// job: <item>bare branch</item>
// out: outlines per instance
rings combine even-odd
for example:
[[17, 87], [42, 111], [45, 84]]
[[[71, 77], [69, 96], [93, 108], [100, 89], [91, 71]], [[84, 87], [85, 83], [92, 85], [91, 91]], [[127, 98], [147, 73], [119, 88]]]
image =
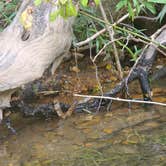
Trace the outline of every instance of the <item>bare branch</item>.
[[[114, 41], [115, 40], [114, 37], [114, 32], [113, 27], [109, 28], [108, 24], [105, 24], [107, 31], [108, 31], [110, 40], [114, 42], [112, 42], [114, 53], [116, 63], [116, 67], [117, 67], [119, 73], [120, 79], [123, 79], [123, 74], [119, 58], [118, 51], [116, 45]], [[103, 17], [106, 23], [110, 23], [109, 22], [107, 18], [107, 16], [103, 7], [102, 2], [100, 2], [99, 6]]]
[[107, 46], [116, 41], [123, 39], [123, 37], [117, 39], [115, 39], [112, 41], [110, 41], [103, 46], [93, 59], [93, 62], [95, 62], [98, 56], [104, 51]]
[[[77, 47], [79, 47], [86, 44], [95, 39], [102, 34], [106, 32], [106, 28], [105, 28], [101, 30], [96, 33], [90, 37], [83, 41], [79, 42], [74, 45]], [[126, 14], [113, 24], [109, 26], [109, 29], [116, 25], [117, 25], [122, 22], [129, 17], [129, 14], [128, 13]]]
[[93, 98], [94, 100], [94, 98], [99, 99], [107, 99], [117, 101], [127, 102], [138, 103], [151, 104], [155, 105], [166, 106], [166, 103], [155, 102], [151, 101], [146, 101], [131, 99], [132, 100], [128, 99], [118, 98], [103, 96], [97, 96], [93, 95], [95, 96], [89, 95], [84, 95], [78, 94], [74, 94], [74, 96], [79, 97], [89, 98]]

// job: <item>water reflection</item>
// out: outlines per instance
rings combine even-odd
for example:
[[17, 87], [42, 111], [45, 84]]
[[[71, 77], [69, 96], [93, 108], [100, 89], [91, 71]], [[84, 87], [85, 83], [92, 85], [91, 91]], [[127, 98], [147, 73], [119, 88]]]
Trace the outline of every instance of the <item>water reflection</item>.
[[[1, 139], [0, 146], [0, 166], [41, 166], [45, 166], [49, 165], [58, 166], [64, 165], [69, 166], [92, 166], [98, 165], [105, 166], [110, 166], [110, 164], [117, 165], [125, 165], [129, 166], [140, 165], [164, 165], [166, 162], [166, 130], [165, 125], [166, 111], [165, 107], [153, 106], [143, 107], [134, 103], [130, 113], [126, 104], [119, 104], [118, 102], [113, 104], [115, 108], [113, 112], [108, 112], [100, 113], [97, 115], [82, 114], [74, 115], [65, 120], [55, 119], [50, 120], [38, 119], [26, 119], [17, 114], [13, 115], [14, 125], [18, 131], [18, 135], [8, 135], [8, 131], [1, 127], [0, 130], [1, 135], [8, 137]], [[161, 95], [164, 103], [166, 101], [164, 94], [160, 93], [156, 99], [158, 101]]]

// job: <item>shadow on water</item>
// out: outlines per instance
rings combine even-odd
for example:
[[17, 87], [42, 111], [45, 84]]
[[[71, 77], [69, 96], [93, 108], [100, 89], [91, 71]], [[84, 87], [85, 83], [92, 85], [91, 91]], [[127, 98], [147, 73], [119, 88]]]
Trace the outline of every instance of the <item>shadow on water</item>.
[[[96, 115], [86, 114], [80, 114], [74, 115], [65, 120], [57, 119], [58, 118], [48, 120], [32, 118], [24, 118], [18, 114], [14, 114], [12, 118], [15, 128], [17, 128], [17, 135], [8, 135], [9, 131], [1, 127], [0, 130], [1, 139], [0, 146], [0, 166], [108, 166], [112, 165], [135, 166], [140, 165], [144, 166], [155, 165], [166, 165], [166, 130], [165, 125], [166, 111], [165, 107], [157, 106], [150, 106], [144, 107], [133, 103], [131, 110], [128, 109], [127, 104], [121, 103], [114, 103], [115, 109], [111, 112], [102, 112]], [[156, 95], [154, 98], [155, 101], [166, 102], [165, 93], [161, 87], [166, 85], [160, 82], [159, 88], [155, 86], [154, 91]]]

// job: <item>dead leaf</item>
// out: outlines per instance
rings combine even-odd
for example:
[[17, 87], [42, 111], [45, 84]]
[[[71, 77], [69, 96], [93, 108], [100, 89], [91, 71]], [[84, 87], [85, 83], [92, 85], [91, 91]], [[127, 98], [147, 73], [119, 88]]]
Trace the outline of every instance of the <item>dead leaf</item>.
[[83, 146], [88, 147], [92, 147], [93, 146], [92, 143], [85, 143], [85, 145]]
[[103, 132], [109, 134], [110, 134], [114, 131], [110, 128], [105, 128], [104, 130], [103, 128]]
[[106, 69], [110, 71], [112, 68], [111, 64], [107, 64], [106, 67]]
[[79, 73], [80, 71], [80, 70], [77, 66], [73, 66], [70, 70], [74, 72]]

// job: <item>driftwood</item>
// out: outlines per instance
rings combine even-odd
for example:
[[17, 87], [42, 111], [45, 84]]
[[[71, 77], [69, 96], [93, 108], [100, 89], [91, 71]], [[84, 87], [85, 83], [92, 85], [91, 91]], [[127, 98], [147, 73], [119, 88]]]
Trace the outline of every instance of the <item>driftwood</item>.
[[[53, 63], [53, 72], [63, 59], [65, 53], [67, 53], [70, 47], [72, 38], [72, 27], [73, 17], [65, 20], [61, 17], [56, 18], [55, 22], [50, 22], [49, 18], [50, 12], [57, 10], [57, 6], [52, 5], [48, 3], [44, 2], [39, 6], [37, 8], [34, 4], [34, 0], [23, 0], [20, 8], [15, 18], [11, 24], [0, 34], [0, 97], [0, 120], [2, 120], [2, 109], [6, 107], [10, 107], [10, 100], [12, 93], [23, 85], [36, 79], [40, 78], [45, 70]], [[29, 9], [30, 24], [33, 24], [27, 29], [20, 20], [23, 12], [28, 12]]]

